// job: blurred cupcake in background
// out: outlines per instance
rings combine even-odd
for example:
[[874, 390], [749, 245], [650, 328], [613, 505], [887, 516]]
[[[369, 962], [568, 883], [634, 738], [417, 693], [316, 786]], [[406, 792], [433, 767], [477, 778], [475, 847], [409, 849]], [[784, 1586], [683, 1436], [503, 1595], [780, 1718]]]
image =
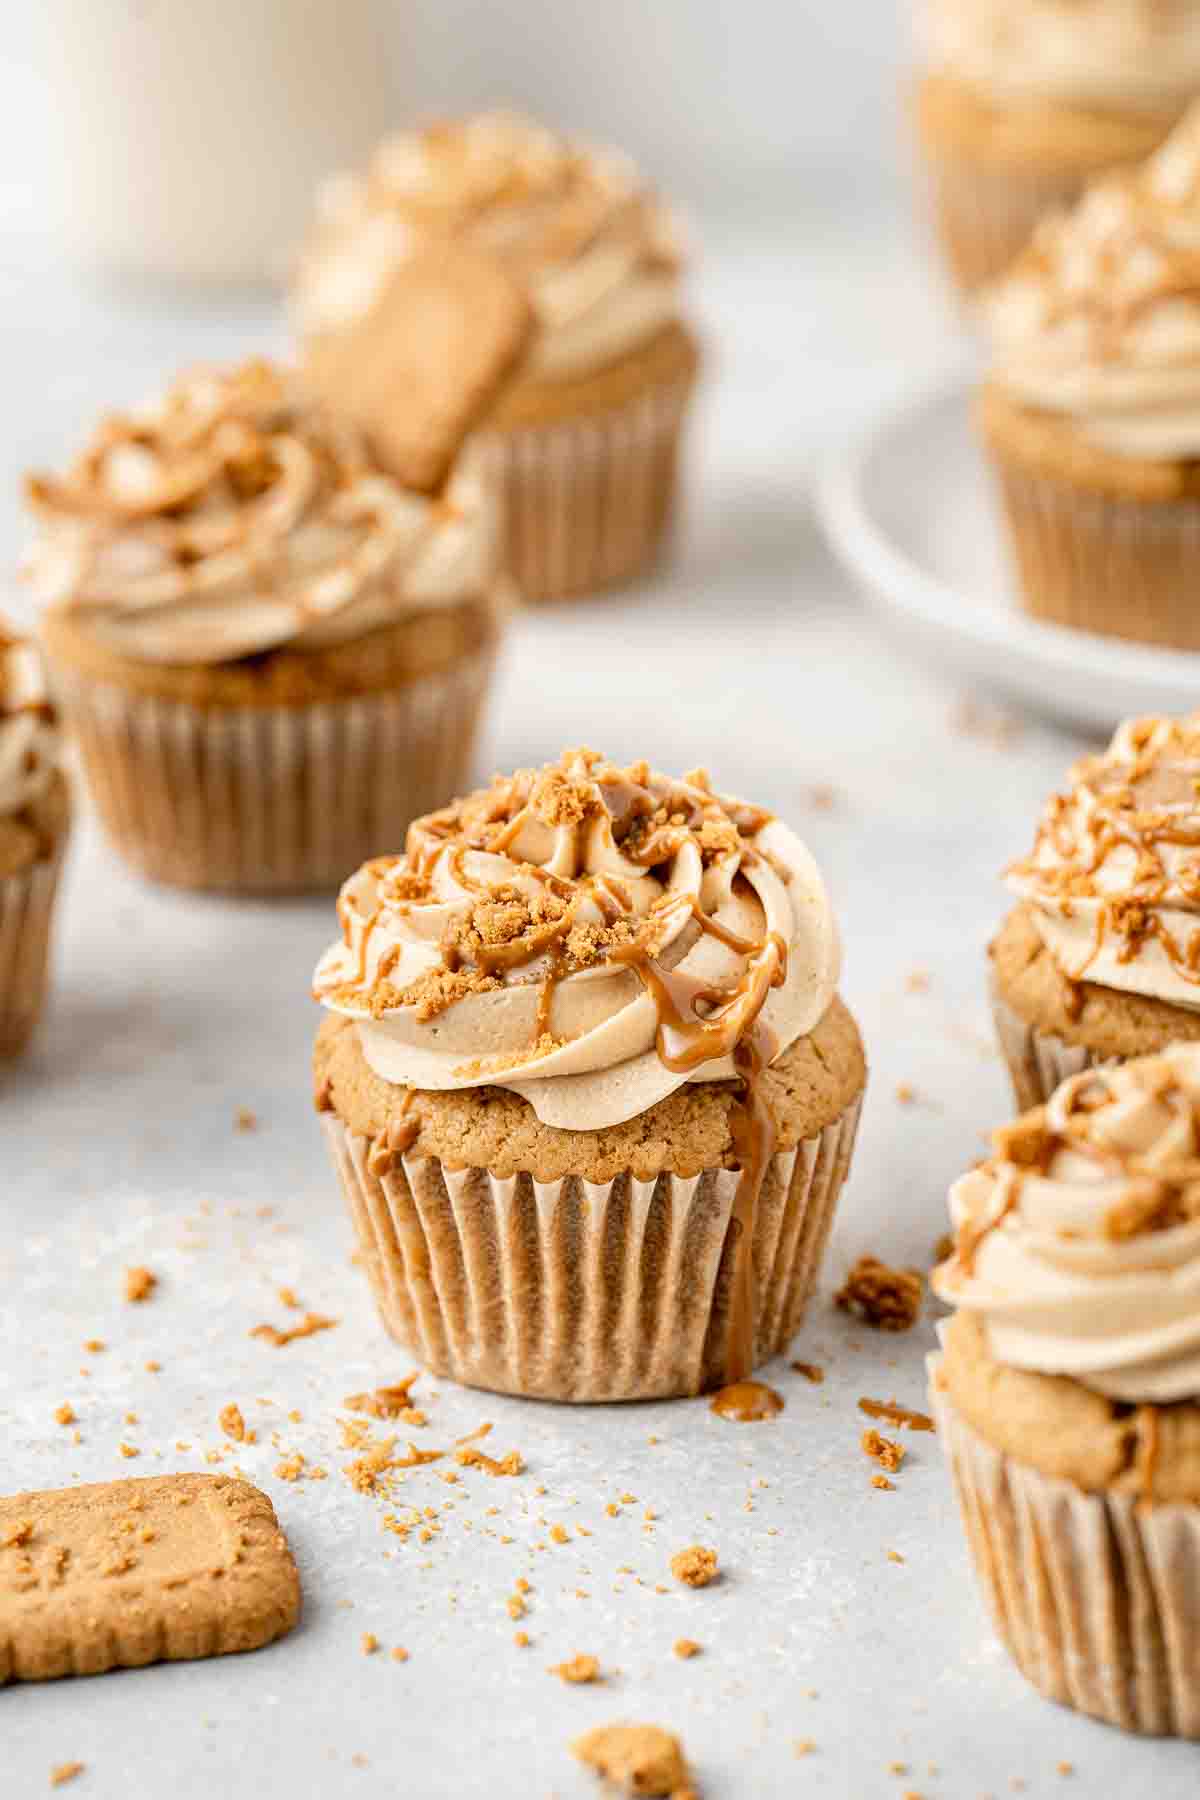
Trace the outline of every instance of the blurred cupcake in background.
[[0, 620], [0, 1059], [12, 1058], [25, 1047], [41, 1015], [47, 986], [52, 915], [59, 875], [69, 834], [70, 806], [66, 780], [60, 766], [60, 731], [47, 692], [37, 646], [29, 640], [10, 635]]
[[1132, 1732], [1200, 1737], [1200, 1363], [1200, 1046], [1192, 1045], [1066, 1080], [1047, 1103], [994, 1135], [994, 1156], [957, 1183], [950, 1195], [956, 1249], [934, 1273], [934, 1291], [956, 1311], [931, 1362], [931, 1397], [972, 1557], [996, 1630], [1024, 1675], [1047, 1697]]
[[[309, 398], [291, 375], [262, 361], [237, 368], [191, 370], [142, 411], [106, 417], [64, 477], [31, 476], [27, 494], [40, 529], [26, 568], [45, 605], [43, 633], [56, 692], [79, 742], [94, 801], [112, 842], [133, 867], [152, 879], [193, 888], [269, 893], [336, 885], [347, 865], [397, 841], [411, 818], [445, 798], [465, 777], [505, 609], [496, 510], [476, 478], [464, 472], [427, 491], [403, 487], [380, 471], [357, 428]], [[445, 459], [417, 412], [410, 414], [424, 466], [439, 478]]]
[[1099, 182], [1070, 213], [1045, 221], [1007, 278], [989, 294], [986, 313], [993, 349], [991, 373], [982, 392], [979, 417], [1011, 539], [1024, 607], [1037, 618], [1084, 630], [1162, 646], [1200, 650], [1200, 613], [1195, 597], [1200, 568], [1200, 111], [1197, 107], [1140, 172]]
[[1160, 144], [1189, 102], [1200, 93], [1200, 10], [1192, 0], [919, 0], [918, 17], [925, 67], [915, 92], [915, 121], [931, 192], [935, 223], [953, 279], [966, 295], [1001, 275], [1027, 241], [1042, 215], [1072, 203], [1088, 181], [1119, 166], [1139, 163]]
[[1200, 713], [1183, 718], [1144, 718], [1123, 723], [1107, 750], [1076, 762], [1065, 790], [1049, 797], [1030, 854], [1010, 867], [1006, 882], [1019, 900], [990, 947], [995, 1024], [1020, 1107], [1043, 1103], [1063, 1079], [1097, 1065], [1159, 1052], [1177, 1040], [1200, 1040]]
[[342, 403], [350, 386], [357, 416], [386, 450], [388, 414], [405, 399], [388, 372], [389, 337], [422, 333], [436, 355], [439, 323], [424, 310], [417, 312], [396, 292], [396, 274], [416, 248], [446, 238], [495, 258], [520, 286], [532, 308], [536, 326], [522, 363], [483, 421], [473, 447], [504, 495], [510, 570], [525, 597], [541, 600], [588, 592], [632, 579], [653, 560], [672, 512], [680, 434], [700, 360], [696, 340], [682, 313], [683, 256], [675, 223], [624, 155], [579, 144], [518, 116], [491, 113], [393, 136], [380, 146], [365, 173], [335, 177], [322, 189], [315, 226], [299, 263], [291, 301], [309, 375], [321, 393]]
[[[386, 1328], [436, 1372], [485, 1388], [577, 1402], [691, 1394], [744, 1379], [793, 1337], [814, 1284], [852, 1152], [867, 1070], [856, 1024], [836, 994], [841, 952], [829, 898], [808, 849], [770, 813], [715, 792], [702, 770], [678, 780], [579, 750], [544, 768], [519, 771], [413, 825], [405, 854], [376, 858], [347, 880], [338, 903], [340, 935], [317, 967], [314, 992], [327, 1010], [314, 1047], [315, 1098]], [[763, 1397], [742, 1388], [730, 1401], [751, 1417]]]

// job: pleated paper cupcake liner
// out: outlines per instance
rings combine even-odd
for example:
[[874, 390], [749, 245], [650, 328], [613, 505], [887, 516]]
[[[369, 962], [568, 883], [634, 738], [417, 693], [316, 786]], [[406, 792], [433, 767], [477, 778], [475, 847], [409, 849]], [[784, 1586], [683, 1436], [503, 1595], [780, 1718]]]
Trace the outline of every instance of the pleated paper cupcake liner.
[[1200, 611], [1193, 596], [1200, 566], [1200, 497], [1158, 502], [1080, 490], [1063, 481], [1017, 467], [1001, 448], [992, 455], [1015, 560], [1023, 606], [1034, 617], [1078, 630], [1177, 649], [1200, 650]]
[[618, 409], [573, 421], [513, 426], [479, 433], [468, 450], [500, 498], [506, 523], [508, 568], [525, 600], [543, 601], [583, 594], [629, 581], [652, 562], [670, 521], [677, 482], [678, 447], [694, 377], [690, 374], [659, 385]]
[[954, 283], [964, 297], [974, 296], [981, 288], [1001, 277], [1028, 243], [1039, 220], [1048, 212], [1069, 206], [1083, 191], [1084, 179], [1082, 173], [1004, 167], [990, 168], [951, 154], [940, 156], [926, 152], [927, 185], [935, 232]]
[[466, 785], [474, 739], [495, 653], [491, 645], [442, 671], [376, 694], [293, 706], [200, 706], [186, 701], [143, 695], [59, 665], [55, 689], [79, 744], [92, 797], [114, 848], [143, 876], [175, 886], [241, 893], [277, 893], [334, 888], [367, 858], [401, 848], [409, 821], [445, 803]]
[[930, 1358], [932, 1405], [982, 1592], [999, 1636], [1023, 1674], [1043, 1696], [1131, 1732], [1200, 1739], [1200, 1507], [1146, 1504], [1125, 1493], [1088, 1494], [1062, 1479], [1051, 1478], [991, 1447], [961, 1419], [936, 1380], [937, 1358]]
[[48, 983], [52, 920], [58, 882], [69, 833], [63, 832], [52, 855], [0, 880], [0, 1061], [14, 1057], [25, 1048], [43, 1012]]
[[1001, 996], [993, 985], [991, 1000], [997, 1038], [1011, 1078], [1018, 1110], [1023, 1111], [1044, 1104], [1064, 1080], [1112, 1060], [1097, 1057], [1085, 1047], [1071, 1044], [1052, 1034], [1043, 1032], [1020, 1016]]
[[[643, 1181], [626, 1172], [610, 1182], [594, 1183], [573, 1177], [543, 1183], [524, 1173], [504, 1179], [480, 1168], [450, 1169], [435, 1158], [400, 1157], [381, 1169], [370, 1139], [350, 1131], [332, 1112], [322, 1119], [385, 1329], [434, 1372], [472, 1386], [528, 1396], [571, 1401], [608, 1401], [696, 1394], [722, 1384], [727, 1372], [738, 1231], [732, 1217], [738, 1173], [715, 1169], [687, 1178], [668, 1173]], [[756, 1215], [753, 1254], [757, 1279], [756, 1364], [782, 1351], [796, 1332], [814, 1285], [852, 1152], [861, 1104], [861, 1095], [833, 1123], [770, 1163]]]

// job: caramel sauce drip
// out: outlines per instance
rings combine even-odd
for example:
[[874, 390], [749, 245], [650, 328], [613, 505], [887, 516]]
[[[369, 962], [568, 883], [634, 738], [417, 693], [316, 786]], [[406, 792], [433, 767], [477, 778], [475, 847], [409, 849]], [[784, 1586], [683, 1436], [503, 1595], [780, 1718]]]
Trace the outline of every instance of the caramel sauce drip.
[[784, 1397], [769, 1385], [753, 1380], [742, 1380], [724, 1386], [713, 1395], [710, 1404], [711, 1411], [726, 1419], [741, 1422], [756, 1422], [777, 1416], [785, 1407]]
[[868, 1417], [884, 1420], [898, 1426], [905, 1426], [915, 1431], [935, 1432], [934, 1420], [925, 1413], [908, 1408], [892, 1400], [884, 1402], [861, 1396], [858, 1402], [859, 1409]]

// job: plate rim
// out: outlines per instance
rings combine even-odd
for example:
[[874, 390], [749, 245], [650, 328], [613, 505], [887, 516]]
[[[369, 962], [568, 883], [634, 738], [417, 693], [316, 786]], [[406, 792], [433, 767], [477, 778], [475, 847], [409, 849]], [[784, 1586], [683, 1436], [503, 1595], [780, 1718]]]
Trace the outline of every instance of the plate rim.
[[897, 433], [954, 406], [966, 412], [974, 383], [960, 374], [918, 390], [880, 416], [849, 445], [827, 459], [817, 475], [815, 507], [827, 539], [840, 562], [877, 598], [885, 598], [892, 609], [935, 629], [960, 649], [1000, 649], [1039, 666], [1044, 674], [1063, 673], [1112, 682], [1137, 681], [1162, 687], [1200, 686], [1200, 652], [1160, 648], [1084, 632], [1028, 618], [1015, 608], [1004, 610], [983, 602], [968, 590], [957, 591], [920, 564], [888, 534], [871, 509], [867, 494], [870, 466]]

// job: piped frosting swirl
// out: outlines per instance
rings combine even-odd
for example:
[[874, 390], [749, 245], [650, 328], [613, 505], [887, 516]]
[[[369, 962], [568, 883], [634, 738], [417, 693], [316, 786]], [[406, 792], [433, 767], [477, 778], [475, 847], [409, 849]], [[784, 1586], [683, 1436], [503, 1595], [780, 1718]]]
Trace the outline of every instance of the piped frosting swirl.
[[299, 262], [293, 300], [298, 328], [307, 337], [345, 327], [368, 311], [396, 266], [431, 238], [450, 236], [499, 258], [527, 291], [539, 325], [524, 368], [533, 376], [564, 377], [588, 372], [638, 348], [678, 316], [682, 256], [676, 226], [624, 155], [578, 144], [529, 120], [509, 113], [489, 113], [394, 135], [381, 144], [364, 174], [335, 176], [320, 192], [315, 230]]
[[544, 1123], [566, 1129], [600, 1129], [640, 1114], [686, 1082], [746, 1077], [816, 1026], [834, 996], [840, 949], [829, 903], [813, 858], [796, 837], [768, 813], [715, 793], [702, 771], [676, 781], [640, 763], [624, 768], [581, 750], [539, 770], [524, 770], [412, 825], [404, 856], [375, 859], [345, 883], [337, 906], [343, 934], [317, 966], [314, 992], [326, 1006], [356, 1019], [365, 1059], [380, 1077], [399, 1086], [435, 1090], [500, 1085], [521, 1093]]
[[1170, 460], [1200, 455], [1200, 104], [1187, 114], [1166, 143], [1135, 175], [1114, 175], [1092, 186], [1072, 211], [1046, 218], [1011, 271], [986, 298], [986, 315], [994, 352], [993, 379], [1024, 403], [1063, 416], [1092, 444], [1135, 458]]
[[934, 1272], [934, 1288], [945, 1301], [982, 1317], [993, 1355], [1001, 1362], [1046, 1374], [1066, 1374], [1112, 1399], [1162, 1404], [1200, 1396], [1200, 1047], [1177, 1045], [1157, 1056], [1073, 1077], [1060, 1086], [1049, 1102], [994, 1135], [995, 1156], [960, 1180], [951, 1191], [950, 1207], [957, 1234], [954, 1255]]
[[1200, 87], [1200, 15], [1193, 0], [924, 0], [920, 18], [925, 50], [933, 63], [995, 98], [1010, 102], [1076, 104], [1121, 112], [1152, 113], [1183, 105]]
[[33, 641], [9, 634], [0, 622], [0, 818], [16, 816], [37, 803], [46, 792], [60, 761], [61, 739], [55, 713], [49, 701], [39, 653]]
[[151, 407], [105, 418], [65, 476], [35, 475], [27, 480], [27, 497], [42, 530], [25, 558], [26, 571], [44, 601], [74, 617], [108, 647], [135, 660], [180, 664], [227, 662], [283, 646], [311, 650], [338, 643], [421, 610], [480, 595], [495, 573], [497, 534], [492, 505], [471, 475], [459, 475], [440, 499], [406, 491], [374, 467], [358, 431], [311, 401], [288, 373], [260, 360], [229, 369], [196, 369], [182, 376]]
[[1123, 722], [1106, 752], [1081, 759], [1070, 769], [1070, 787], [1047, 800], [1031, 854], [1009, 867], [1006, 884], [1031, 907], [1036, 927], [1057, 968], [1070, 980], [1084, 980], [1190, 1007], [1200, 1007], [1200, 712], [1180, 718], [1154, 717]]

